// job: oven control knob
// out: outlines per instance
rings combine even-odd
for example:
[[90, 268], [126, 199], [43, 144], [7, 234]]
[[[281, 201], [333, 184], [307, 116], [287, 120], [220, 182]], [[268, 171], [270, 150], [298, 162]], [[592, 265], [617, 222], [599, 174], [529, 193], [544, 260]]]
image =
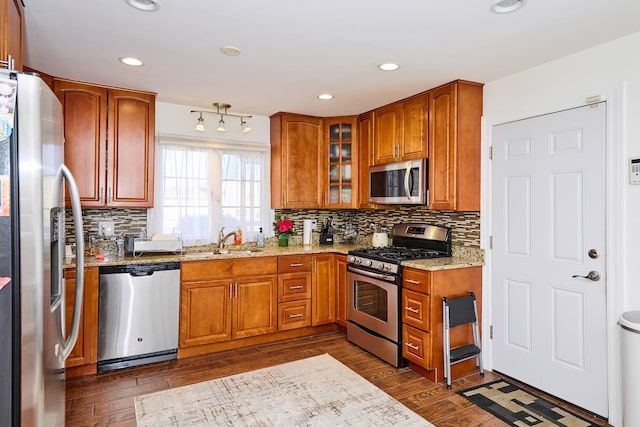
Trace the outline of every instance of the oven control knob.
[[370, 260], [367, 260], [366, 263], [367, 266], [372, 266], [373, 264], [374, 263]]
[[389, 271], [391, 270], [391, 266], [389, 265], [384, 265], [383, 268], [385, 271]]
[[350, 262], [354, 263], [355, 264], [359, 264], [361, 263], [361, 259], [357, 257], [353, 256], [352, 258], [351, 256]]

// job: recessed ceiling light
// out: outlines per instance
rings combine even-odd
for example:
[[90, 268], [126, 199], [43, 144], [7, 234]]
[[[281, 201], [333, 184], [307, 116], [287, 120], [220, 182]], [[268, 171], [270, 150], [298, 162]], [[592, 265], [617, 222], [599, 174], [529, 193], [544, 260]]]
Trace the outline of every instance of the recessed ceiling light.
[[237, 56], [241, 54], [241, 50], [239, 48], [232, 46], [224, 46], [220, 48], [220, 51], [224, 54], [228, 56]]
[[118, 59], [124, 64], [131, 66], [142, 66], [143, 62], [139, 59], [134, 57], [122, 57]]
[[513, 12], [518, 10], [522, 8], [525, 4], [527, 0], [499, 0], [489, 8], [494, 13], [499, 14], [503, 14]]
[[322, 100], [330, 100], [334, 98], [334, 96], [330, 94], [326, 93], [324, 94], [322, 94], [318, 95], [318, 98]]
[[379, 64], [379, 69], [385, 71], [393, 71], [398, 69], [399, 67], [399, 65], [394, 63], [385, 63], [380, 65]]
[[157, 11], [159, 8], [159, 4], [154, 0], [124, 0], [127, 4], [136, 9], [149, 12], [153, 11]]

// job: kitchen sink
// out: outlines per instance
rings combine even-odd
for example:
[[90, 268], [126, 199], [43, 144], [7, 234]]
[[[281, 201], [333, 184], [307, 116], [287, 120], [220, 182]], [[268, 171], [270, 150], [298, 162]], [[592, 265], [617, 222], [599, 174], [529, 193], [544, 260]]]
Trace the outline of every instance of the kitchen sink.
[[193, 252], [185, 254], [185, 257], [190, 257], [194, 258], [205, 257], [216, 255], [232, 254], [246, 254], [257, 253], [262, 251], [262, 249], [254, 248], [230, 248], [228, 249], [217, 249], [213, 251], [199, 252]]

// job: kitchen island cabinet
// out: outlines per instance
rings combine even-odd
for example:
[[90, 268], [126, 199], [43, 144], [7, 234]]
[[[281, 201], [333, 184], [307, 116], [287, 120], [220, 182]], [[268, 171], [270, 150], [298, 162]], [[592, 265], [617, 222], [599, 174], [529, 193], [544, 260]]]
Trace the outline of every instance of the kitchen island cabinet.
[[181, 266], [180, 341], [180, 347], [183, 348], [275, 332], [277, 327], [277, 257], [262, 258], [260, 264], [248, 259], [196, 261], [183, 262]]
[[13, 68], [18, 71], [23, 71], [23, 8], [20, 0], [0, 0], [0, 10], [2, 18], [0, 21], [0, 61], [8, 61], [10, 55], [14, 63]]
[[[97, 372], [98, 322], [99, 271], [98, 267], [84, 268], [84, 299], [81, 316], [79, 333], [77, 342], [65, 363], [67, 377], [87, 375]], [[69, 335], [72, 319], [75, 297], [75, 290], [76, 268], [66, 269], [64, 273], [65, 289], [65, 336]]]
[[82, 207], [101, 207], [138, 208], [153, 207], [153, 188], [155, 133], [155, 95], [151, 93], [122, 90], [59, 79], [54, 79], [54, 90], [63, 107], [65, 143], [65, 163], [74, 175], [78, 184]]
[[[479, 322], [481, 317], [482, 297], [482, 267], [471, 267], [432, 271], [426, 271], [413, 268], [404, 268], [403, 273], [402, 306], [403, 355], [410, 363], [410, 367], [435, 382], [442, 380], [444, 371], [443, 344], [443, 324], [442, 297], [453, 298], [468, 295], [469, 291], [476, 293]], [[451, 347], [474, 342], [471, 328], [462, 328], [451, 329]], [[475, 370], [475, 358], [452, 366], [452, 373], [454, 377], [463, 373]]]
[[277, 113], [271, 117], [271, 206], [275, 209], [319, 208], [322, 204], [323, 170], [325, 162], [323, 155], [323, 120], [315, 117], [286, 113]]
[[483, 98], [483, 85], [459, 80], [429, 91], [429, 195], [428, 208], [435, 210], [480, 211], [480, 176], [481, 122]]

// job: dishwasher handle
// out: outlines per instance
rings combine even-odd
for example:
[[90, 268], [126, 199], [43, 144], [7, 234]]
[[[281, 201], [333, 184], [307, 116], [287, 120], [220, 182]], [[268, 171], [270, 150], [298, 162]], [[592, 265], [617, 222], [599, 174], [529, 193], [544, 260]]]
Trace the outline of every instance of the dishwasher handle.
[[144, 271], [130, 271], [129, 274], [130, 275], [134, 277], [141, 277], [150, 276], [154, 274], [154, 271], [146, 271], [142, 270]]

